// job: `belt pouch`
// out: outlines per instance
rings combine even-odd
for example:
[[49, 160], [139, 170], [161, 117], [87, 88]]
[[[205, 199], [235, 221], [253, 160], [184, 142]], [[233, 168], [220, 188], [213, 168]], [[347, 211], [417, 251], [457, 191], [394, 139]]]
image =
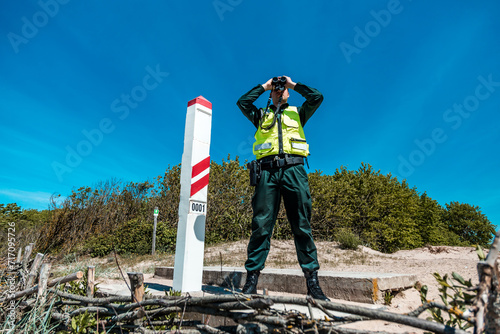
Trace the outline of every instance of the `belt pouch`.
[[261, 174], [261, 171], [259, 162], [255, 160], [254, 160], [247, 164], [247, 168], [249, 169], [250, 182], [250, 186], [256, 186], [259, 182]]

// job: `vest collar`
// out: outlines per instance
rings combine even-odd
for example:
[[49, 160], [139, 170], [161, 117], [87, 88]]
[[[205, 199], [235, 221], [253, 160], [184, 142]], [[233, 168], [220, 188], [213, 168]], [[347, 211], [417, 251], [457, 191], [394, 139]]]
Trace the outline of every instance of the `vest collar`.
[[[289, 107], [289, 104], [287, 103], [285, 103], [281, 105], [280, 108], [281, 111], [284, 110]], [[270, 105], [270, 109], [274, 110], [272, 111], [275, 112], [276, 112], [276, 106], [274, 105]]]

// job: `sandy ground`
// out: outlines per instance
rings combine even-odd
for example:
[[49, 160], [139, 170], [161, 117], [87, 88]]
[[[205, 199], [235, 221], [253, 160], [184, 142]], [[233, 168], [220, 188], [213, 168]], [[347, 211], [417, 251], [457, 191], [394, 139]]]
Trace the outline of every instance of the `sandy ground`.
[[[384, 254], [362, 246], [355, 251], [351, 250], [341, 250], [335, 242], [317, 242], [318, 258], [321, 266], [320, 270], [344, 272], [368, 272], [416, 274], [419, 285], [426, 285], [430, 288], [428, 296], [432, 299], [439, 298], [438, 285], [432, 274], [437, 272], [442, 276], [454, 272], [459, 273], [465, 280], [471, 279], [474, 284], [478, 282], [477, 267], [478, 258], [475, 248], [467, 247], [432, 246], [410, 250], [399, 251], [392, 254]], [[246, 240], [220, 246], [207, 248], [205, 252], [205, 262], [209, 265], [220, 265], [221, 259], [224, 266], [243, 266], [246, 254]], [[270, 253], [266, 264], [266, 268], [281, 268], [300, 269], [297, 262], [293, 241], [281, 241], [273, 240]], [[420, 305], [420, 295], [416, 289], [410, 289], [397, 294], [392, 301], [391, 308], [399, 308], [403, 313]]]
[[[410, 250], [399, 251], [392, 254], [384, 254], [362, 246], [356, 250], [341, 250], [335, 242], [317, 242], [318, 254], [321, 270], [345, 272], [370, 272], [416, 274], [418, 281], [417, 286], [427, 285], [429, 289], [428, 299], [440, 301], [437, 282], [433, 276], [436, 272], [443, 275], [455, 272], [467, 280], [471, 278], [473, 285], [478, 283], [477, 267], [478, 257], [474, 248], [470, 247], [455, 247], [433, 246]], [[243, 267], [246, 256], [246, 240], [205, 248], [205, 266], [230, 266]], [[273, 240], [270, 253], [266, 264], [266, 268], [281, 268], [300, 269], [297, 262], [293, 241], [281, 241]], [[419, 292], [415, 287], [397, 293], [389, 305], [376, 305], [381, 309], [396, 313], [407, 313], [421, 305]], [[383, 321], [356, 322], [345, 327], [395, 333], [423, 333], [423, 331], [400, 325]], [[124, 270], [129, 271], [140, 271], [145, 272], [155, 266], [174, 266], [174, 256], [169, 256], [155, 260], [148, 259]], [[158, 283], [162, 282], [154, 277], [151, 272], [144, 277], [146, 282]], [[115, 279], [107, 279], [102, 277], [98, 279], [101, 284], [111, 284], [119, 281]], [[339, 303], [356, 304], [338, 300], [332, 300]], [[419, 318], [426, 318], [430, 314], [424, 313]], [[371, 307], [372, 305], [357, 304], [364, 306]]]
[[[467, 247], [430, 246], [411, 250], [404, 250], [389, 254], [381, 253], [366, 247], [359, 247], [357, 251], [349, 250], [341, 250], [335, 242], [317, 242], [318, 257], [322, 270], [345, 272], [369, 272], [415, 274], [418, 281], [416, 287], [427, 285], [429, 289], [428, 299], [440, 302], [439, 291], [439, 285], [432, 273], [438, 273], [442, 276], [456, 272], [466, 280], [470, 279], [474, 285], [478, 283], [477, 265], [478, 257], [475, 248]], [[273, 240], [266, 267], [271, 268], [292, 268], [299, 269], [296, 258], [293, 242]], [[245, 258], [246, 242], [241, 241], [216, 247], [207, 248], [204, 259], [212, 265], [217, 265], [217, 258], [224, 259], [223, 265], [230, 265], [226, 262], [229, 258], [236, 259]], [[396, 294], [389, 305], [378, 305], [387, 311], [397, 313], [408, 313], [421, 305], [420, 293], [415, 287]], [[420, 333], [424, 332], [412, 328], [382, 321], [372, 321], [368, 322], [351, 324], [346, 327], [376, 331]], [[419, 318], [427, 318], [430, 314], [424, 313]], [[345, 303], [345, 301], [335, 300], [336, 302]], [[214, 261], [210, 262], [213, 257]]]

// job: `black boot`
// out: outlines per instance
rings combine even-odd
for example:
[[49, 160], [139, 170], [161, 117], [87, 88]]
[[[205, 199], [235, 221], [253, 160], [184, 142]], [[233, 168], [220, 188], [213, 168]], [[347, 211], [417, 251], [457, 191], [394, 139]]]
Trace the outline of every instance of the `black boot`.
[[258, 280], [260, 273], [259, 271], [249, 271], [247, 272], [246, 281], [242, 291], [243, 294], [256, 294], [257, 292], [257, 286]]
[[304, 273], [306, 280], [307, 290], [307, 294], [315, 299], [330, 301], [330, 299], [324, 295], [323, 291], [319, 285], [318, 276], [318, 272], [316, 271], [304, 271]]

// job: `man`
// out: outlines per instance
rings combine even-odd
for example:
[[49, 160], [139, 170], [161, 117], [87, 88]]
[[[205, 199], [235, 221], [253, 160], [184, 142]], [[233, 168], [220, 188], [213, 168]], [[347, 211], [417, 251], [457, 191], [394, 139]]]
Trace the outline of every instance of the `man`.
[[[257, 129], [253, 151], [256, 156], [260, 175], [252, 200], [253, 215], [252, 224], [252, 233], [247, 250], [248, 258], [245, 264], [247, 279], [242, 291], [245, 294], [255, 294], [260, 272], [263, 268], [270, 249], [270, 241], [279, 209], [282, 195], [294, 238], [298, 261], [305, 275], [308, 294], [316, 299], [329, 300], [319, 286], [318, 275], [319, 264], [317, 258], [317, 250], [312, 236], [310, 223], [311, 211], [311, 199], [307, 174], [303, 165], [305, 159], [309, 154], [309, 148], [302, 128], [322, 103], [323, 97], [320, 92], [303, 84], [293, 82], [290, 77], [283, 76], [270, 79], [262, 85], [258, 85], [242, 96], [236, 104]], [[294, 90], [303, 96], [306, 100], [300, 108], [288, 106], [289, 89]], [[267, 109], [259, 109], [253, 104], [263, 92], [271, 90], [270, 98]], [[272, 106], [269, 105], [272, 98]]]

